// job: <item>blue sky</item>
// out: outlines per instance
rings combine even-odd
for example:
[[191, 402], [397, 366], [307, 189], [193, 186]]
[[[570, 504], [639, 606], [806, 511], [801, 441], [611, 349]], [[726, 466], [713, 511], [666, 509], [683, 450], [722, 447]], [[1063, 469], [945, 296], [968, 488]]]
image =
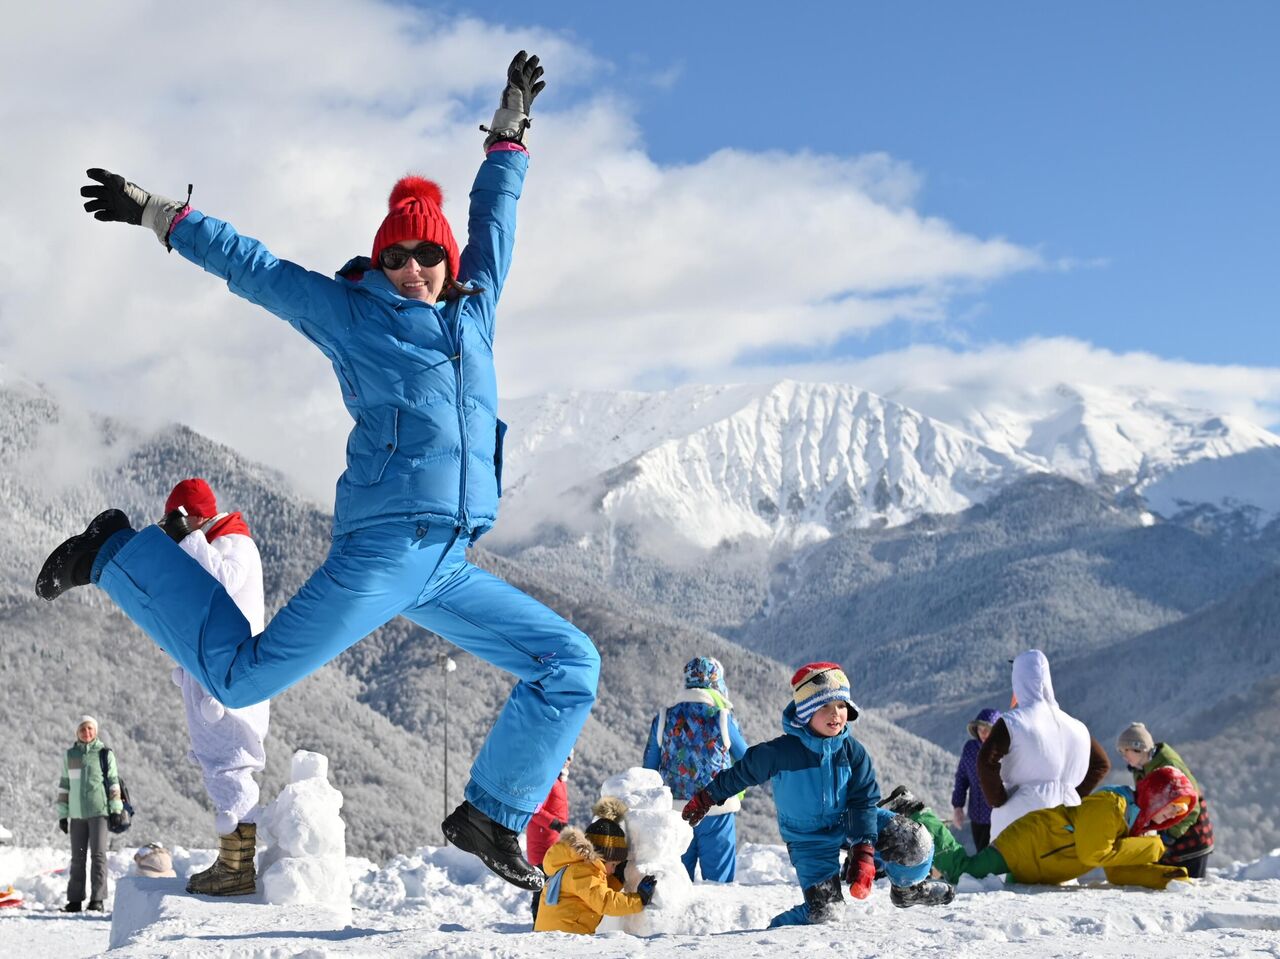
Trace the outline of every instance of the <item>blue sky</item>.
[[1199, 363], [1280, 363], [1280, 271], [1271, 264], [1280, 245], [1280, 111], [1275, 100], [1280, 89], [1280, 3], [799, 3], [788, 18], [778, 4], [685, 2], [537, 4], [490, 0], [443, 7], [502, 22], [551, 28], [573, 38], [614, 65], [607, 82], [633, 100], [646, 148], [659, 163], [692, 162], [722, 147], [819, 151], [853, 155], [882, 150], [912, 166], [925, 181], [917, 207], [978, 235], [1001, 235], [1072, 267], [1021, 272], [954, 302], [947, 327], [900, 323], [843, 341], [839, 349], [860, 354], [933, 339], [1016, 340], [1032, 335], [1078, 337], [1115, 351], [1146, 350]]
[[[225, 0], [172, 14], [164, 0], [119, 0], [66, 15], [56, 4], [22, 5], [0, 30], [0, 86], [28, 93], [0, 100], [0, 129], [17, 132], [0, 156], [0, 180], [14, 185], [0, 211], [0, 372], [37, 380], [81, 405], [143, 423], [177, 420], [282, 469], [322, 500], [340, 469], [348, 420], [326, 359], [296, 333], [136, 231], [86, 219], [78, 195], [87, 166], [104, 166], [166, 196], [196, 184], [195, 205], [264, 240], [276, 254], [326, 274], [370, 244], [395, 179], [412, 170], [439, 180], [456, 233], [465, 230], [467, 193], [510, 55], [523, 46], [544, 56], [549, 88], [537, 104], [514, 261], [498, 313], [500, 396], [792, 379], [854, 384], [953, 423], [990, 413], [1058, 410], [1072, 385], [1162, 397], [1202, 410], [1280, 426], [1280, 272], [1271, 267], [1280, 213], [1276, 108], [1279, 4], [794, 3], [779, 4], [687, 2], [542, 4], [399, 0]], [[136, 50], [183, 50], [181, 69], [160, 69]], [[32, 256], [30, 252], [75, 249], [76, 258]]]

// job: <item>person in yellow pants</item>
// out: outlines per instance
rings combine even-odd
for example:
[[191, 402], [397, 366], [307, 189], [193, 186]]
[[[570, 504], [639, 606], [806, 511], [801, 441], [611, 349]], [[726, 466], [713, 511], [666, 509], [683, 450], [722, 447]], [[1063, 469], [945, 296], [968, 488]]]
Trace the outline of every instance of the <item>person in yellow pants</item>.
[[1110, 883], [1164, 889], [1171, 881], [1189, 879], [1185, 869], [1158, 863], [1166, 848], [1157, 833], [1175, 825], [1189, 814], [1197, 801], [1195, 788], [1187, 777], [1174, 767], [1162, 767], [1143, 779], [1135, 792], [1124, 787], [1108, 788], [1085, 797], [1078, 806], [1060, 805], [1027, 813], [1009, 825], [987, 848], [971, 857], [936, 814], [902, 791], [891, 806], [925, 826], [934, 840], [934, 866], [953, 885], [963, 873], [979, 878], [1008, 873], [1015, 882], [1029, 884], [1059, 884], [1101, 867]]

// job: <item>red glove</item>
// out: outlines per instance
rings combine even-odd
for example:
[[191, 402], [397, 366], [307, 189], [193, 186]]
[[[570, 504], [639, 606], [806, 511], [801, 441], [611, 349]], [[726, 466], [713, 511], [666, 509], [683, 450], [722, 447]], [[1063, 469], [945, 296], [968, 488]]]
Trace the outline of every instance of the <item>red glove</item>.
[[866, 899], [870, 894], [875, 876], [874, 853], [872, 845], [868, 843], [862, 843], [850, 849], [846, 860], [843, 879], [850, 884], [850, 897], [860, 900]]
[[682, 818], [692, 826], [696, 826], [706, 815], [709, 810], [716, 804], [705, 788], [700, 790], [687, 802], [682, 811]]

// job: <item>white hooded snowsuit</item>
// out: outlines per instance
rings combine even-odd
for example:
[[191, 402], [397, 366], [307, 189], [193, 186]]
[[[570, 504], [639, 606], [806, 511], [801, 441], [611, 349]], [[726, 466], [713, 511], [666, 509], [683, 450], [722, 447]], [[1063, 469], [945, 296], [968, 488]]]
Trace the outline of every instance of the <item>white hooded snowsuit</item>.
[[[173, 682], [182, 689], [191, 743], [188, 759], [201, 767], [204, 783], [215, 809], [217, 834], [230, 835], [240, 822], [255, 822], [260, 787], [252, 776], [265, 768], [264, 742], [269, 722], [269, 700], [243, 708], [227, 708], [211, 696], [194, 678], [178, 666], [172, 673]], [[262, 565], [258, 549], [250, 536], [237, 533], [218, 535], [210, 543], [199, 529], [186, 536], [178, 545], [220, 582], [248, 622], [254, 635], [263, 632], [265, 615]], [[215, 531], [219, 517], [207, 525]]]
[[1091, 750], [1091, 738], [1086, 726], [1059, 708], [1054, 693], [1047, 659], [1040, 650], [1030, 650], [1019, 655], [1013, 662], [1012, 681], [1017, 707], [1002, 714], [1002, 719], [1009, 731], [1010, 747], [1000, 764], [1001, 778], [1008, 794], [1007, 802], [991, 811], [991, 840], [995, 839], [1004, 828], [1026, 813], [1059, 805], [1076, 806], [1082, 801], [1076, 789], [1088, 774]]

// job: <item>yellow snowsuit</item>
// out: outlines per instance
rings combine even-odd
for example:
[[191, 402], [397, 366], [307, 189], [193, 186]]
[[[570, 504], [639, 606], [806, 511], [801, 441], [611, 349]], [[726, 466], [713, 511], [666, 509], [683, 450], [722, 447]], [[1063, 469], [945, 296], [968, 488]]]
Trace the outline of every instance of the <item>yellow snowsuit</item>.
[[1093, 868], [1102, 867], [1110, 883], [1164, 889], [1171, 880], [1188, 878], [1184, 868], [1157, 864], [1166, 849], [1158, 836], [1129, 837], [1125, 798], [1113, 792], [1100, 792], [1085, 797], [1078, 806], [1057, 806], [1032, 812], [1014, 821], [992, 843], [1004, 859], [1014, 879], [1020, 883], [1056, 884], [1081, 876]]
[[552, 904], [547, 901], [548, 892], [552, 887], [551, 881], [543, 889], [534, 928], [538, 931], [557, 931], [593, 935], [604, 915], [618, 916], [639, 913], [644, 907], [639, 895], [622, 891], [622, 883], [607, 871], [607, 866], [580, 829], [566, 829], [558, 842], [547, 851], [541, 867], [551, 880], [563, 868], [564, 873], [559, 882], [558, 903]]

